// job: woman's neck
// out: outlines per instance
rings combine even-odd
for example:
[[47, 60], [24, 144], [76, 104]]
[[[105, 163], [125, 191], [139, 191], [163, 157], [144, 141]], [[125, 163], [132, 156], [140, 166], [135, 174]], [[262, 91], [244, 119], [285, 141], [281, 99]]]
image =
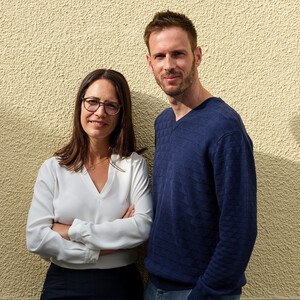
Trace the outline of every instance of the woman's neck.
[[108, 165], [110, 161], [110, 158], [112, 153], [112, 149], [109, 147], [105, 149], [97, 149], [97, 151], [93, 150], [90, 150], [88, 156], [87, 160], [85, 164], [86, 167], [89, 172], [92, 171], [94, 171], [97, 167], [98, 169]]
[[91, 142], [90, 145], [88, 153], [87, 161], [92, 164], [96, 163], [99, 161], [107, 158], [108, 159], [110, 158], [112, 151], [112, 150], [108, 143], [106, 143], [96, 144]]

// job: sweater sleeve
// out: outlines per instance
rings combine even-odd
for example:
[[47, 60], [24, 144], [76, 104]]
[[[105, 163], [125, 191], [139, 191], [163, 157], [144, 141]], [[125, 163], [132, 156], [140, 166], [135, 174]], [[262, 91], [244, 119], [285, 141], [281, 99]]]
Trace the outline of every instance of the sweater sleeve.
[[135, 247], [147, 240], [152, 222], [152, 200], [150, 192], [147, 166], [145, 159], [141, 158], [132, 162], [132, 178], [129, 199], [130, 197], [130, 204], [134, 204], [135, 210], [133, 217], [122, 219], [116, 219], [112, 221], [106, 221], [100, 224], [95, 224], [77, 219], [73, 221], [72, 225], [69, 229], [69, 235], [71, 240], [85, 244], [88, 247], [92, 249], [127, 249]]
[[83, 244], [73, 241], [63, 239], [58, 233], [54, 232], [51, 228], [55, 218], [54, 213], [53, 202], [56, 178], [48, 163], [44, 163], [41, 167], [35, 184], [33, 197], [27, 220], [26, 233], [27, 247], [29, 251], [38, 254], [43, 258], [48, 260], [52, 258], [57, 260], [75, 264], [89, 263], [93, 263], [97, 262], [99, 255], [99, 251], [92, 250]]
[[245, 284], [245, 280], [244, 273], [250, 258], [254, 245], [257, 233], [256, 210], [256, 177], [252, 146], [252, 142], [248, 136], [241, 132], [234, 132], [223, 137], [218, 141], [214, 155], [212, 160], [213, 164], [216, 195], [218, 203], [220, 216], [219, 223], [219, 242], [203, 275], [198, 279], [196, 287], [192, 291], [188, 298], [190, 300], [196, 299], [211, 300], [216, 299], [217, 296], [235, 293]]

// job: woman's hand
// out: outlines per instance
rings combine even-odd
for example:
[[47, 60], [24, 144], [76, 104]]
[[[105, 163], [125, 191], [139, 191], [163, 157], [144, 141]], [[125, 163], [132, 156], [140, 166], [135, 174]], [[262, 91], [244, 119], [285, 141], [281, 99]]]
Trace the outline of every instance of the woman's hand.
[[130, 205], [126, 212], [122, 218], [122, 219], [127, 218], [133, 217], [135, 210], [135, 209], [134, 205]]
[[68, 231], [71, 225], [64, 224], [60, 223], [53, 223], [52, 230], [60, 234], [62, 238], [67, 239], [65, 240], [70, 240], [70, 239], [68, 235]]
[[115, 253], [119, 250], [100, 250], [100, 256], [103, 256]]

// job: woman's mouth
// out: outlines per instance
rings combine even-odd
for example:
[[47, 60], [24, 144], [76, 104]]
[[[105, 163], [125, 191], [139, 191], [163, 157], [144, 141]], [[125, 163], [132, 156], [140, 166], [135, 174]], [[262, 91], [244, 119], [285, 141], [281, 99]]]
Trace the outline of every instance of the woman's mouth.
[[91, 123], [94, 127], [99, 128], [100, 128], [107, 125], [107, 123], [103, 121], [89, 121], [89, 123]]

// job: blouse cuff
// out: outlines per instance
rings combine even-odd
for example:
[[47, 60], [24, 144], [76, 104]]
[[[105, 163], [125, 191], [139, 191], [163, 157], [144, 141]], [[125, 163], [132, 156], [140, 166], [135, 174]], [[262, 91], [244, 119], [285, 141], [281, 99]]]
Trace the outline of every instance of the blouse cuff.
[[97, 263], [97, 262], [99, 258], [100, 252], [99, 250], [95, 250], [87, 248], [86, 257], [86, 263]]
[[[69, 235], [71, 241], [78, 242], [86, 245], [87, 247], [87, 239], [91, 237], [91, 228], [90, 223], [83, 221], [79, 219], [75, 219], [70, 227], [68, 231], [68, 235]], [[98, 250], [97, 248], [89, 247], [89, 248], [94, 250]]]
[[[86, 222], [84, 222], [78, 219], [75, 219], [70, 227], [68, 231], [68, 235], [69, 235], [71, 241], [76, 242], [83, 243], [83, 235], [82, 233], [84, 230]], [[86, 249], [87, 249], [85, 258], [85, 262], [88, 263], [95, 263], [98, 261], [100, 253], [100, 250], [98, 249], [91, 249], [87, 247]]]
[[68, 231], [68, 234], [71, 241], [78, 242], [82, 242], [81, 237], [82, 223], [83, 222], [78, 219], [74, 219], [74, 220]]

